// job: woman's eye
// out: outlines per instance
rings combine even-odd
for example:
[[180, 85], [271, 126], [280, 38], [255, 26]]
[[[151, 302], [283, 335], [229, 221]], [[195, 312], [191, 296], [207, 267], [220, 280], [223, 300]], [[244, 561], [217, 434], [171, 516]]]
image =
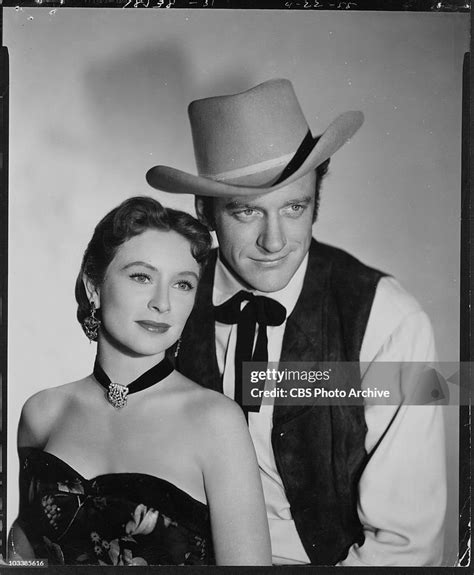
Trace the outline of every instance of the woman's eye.
[[182, 280], [175, 283], [175, 287], [176, 287], [181, 290], [185, 291], [189, 291], [193, 289], [194, 289], [194, 287], [192, 283], [188, 281], [184, 280]]
[[131, 278], [138, 283], [148, 283], [151, 281], [151, 277], [147, 274], [143, 273], [135, 273], [130, 275]]

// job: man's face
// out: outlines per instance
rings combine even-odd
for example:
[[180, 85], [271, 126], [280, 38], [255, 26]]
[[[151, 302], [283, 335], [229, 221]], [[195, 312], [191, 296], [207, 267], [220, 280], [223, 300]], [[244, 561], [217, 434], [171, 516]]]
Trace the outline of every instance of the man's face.
[[221, 254], [228, 267], [251, 288], [264, 292], [273, 292], [284, 288], [293, 276], [307, 253], [311, 242], [315, 194], [316, 173], [312, 171], [300, 179], [276, 191], [253, 197], [239, 196], [228, 198], [218, 198], [214, 200], [214, 222]]

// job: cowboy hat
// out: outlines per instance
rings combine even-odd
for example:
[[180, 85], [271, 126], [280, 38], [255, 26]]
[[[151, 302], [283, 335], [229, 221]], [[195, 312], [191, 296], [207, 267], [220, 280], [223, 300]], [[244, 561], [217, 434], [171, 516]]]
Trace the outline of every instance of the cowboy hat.
[[361, 126], [364, 118], [361, 111], [349, 111], [339, 115], [317, 139], [313, 137], [297, 99], [291, 81], [284, 79], [272, 79], [238, 94], [206, 98], [192, 102], [188, 109], [191, 126], [198, 176], [166, 166], [155, 166], [147, 172], [146, 177], [149, 184], [154, 188], [168, 192], [220, 197], [255, 195], [276, 190], [295, 181], [314, 169], [336, 152]]

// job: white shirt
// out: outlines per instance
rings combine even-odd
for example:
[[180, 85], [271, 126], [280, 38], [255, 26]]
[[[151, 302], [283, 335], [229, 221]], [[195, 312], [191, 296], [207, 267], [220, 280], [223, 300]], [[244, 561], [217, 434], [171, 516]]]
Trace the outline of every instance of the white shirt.
[[[345, 566], [380, 565], [436, 565], [441, 562], [443, 546], [443, 528], [446, 504], [446, 482], [443, 415], [440, 406], [426, 405], [399, 406], [393, 405], [365, 405], [365, 418], [368, 429], [365, 440], [366, 452], [371, 453], [376, 448], [359, 481], [358, 515], [364, 529], [365, 541], [362, 546], [352, 545], [346, 559], [338, 564]], [[362, 388], [381, 386], [370, 364], [374, 362], [432, 362], [437, 358], [430, 321], [414, 298], [407, 293], [394, 278], [383, 277], [377, 287], [360, 353]], [[297, 533], [280, 476], [277, 471], [271, 444], [273, 405], [261, 405], [259, 413], [249, 412], [249, 430], [253, 440], [260, 469], [270, 531], [274, 564], [306, 564], [310, 562]], [[234, 360], [237, 326], [216, 323], [216, 352], [219, 369], [223, 377], [223, 391], [228, 396], [234, 398]], [[307, 255], [285, 289], [270, 294], [253, 291], [255, 295], [271, 297], [286, 307], [288, 317], [294, 309], [302, 287], [308, 261]], [[217, 258], [212, 304], [219, 305], [244, 288]], [[269, 361], [279, 362], [286, 322], [282, 326], [267, 326]], [[393, 382], [384, 382], [383, 389], [407, 386], [398, 372], [393, 374]]]

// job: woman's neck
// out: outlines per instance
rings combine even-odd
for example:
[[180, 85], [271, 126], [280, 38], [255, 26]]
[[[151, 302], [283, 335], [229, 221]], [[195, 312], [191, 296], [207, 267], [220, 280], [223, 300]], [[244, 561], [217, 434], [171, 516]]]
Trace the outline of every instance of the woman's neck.
[[97, 357], [100, 365], [112, 382], [127, 385], [161, 361], [165, 357], [165, 352], [163, 351], [151, 356], [138, 356], [134, 357], [125, 354], [121, 351], [111, 346], [109, 342], [99, 339], [97, 351]]

